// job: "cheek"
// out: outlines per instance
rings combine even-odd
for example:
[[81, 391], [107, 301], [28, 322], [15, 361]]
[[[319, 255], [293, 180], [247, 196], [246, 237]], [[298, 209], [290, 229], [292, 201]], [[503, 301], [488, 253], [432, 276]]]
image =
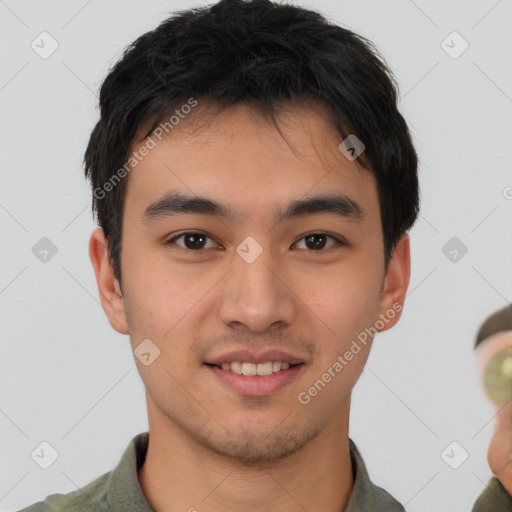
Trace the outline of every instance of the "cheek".
[[361, 373], [367, 360], [372, 342], [372, 337], [368, 332], [378, 319], [379, 307], [379, 284], [375, 276], [365, 275], [358, 275], [354, 272], [347, 273], [341, 272], [336, 276], [322, 282], [323, 286], [307, 296], [306, 290], [301, 290], [305, 299], [307, 318], [304, 323], [307, 332], [313, 332], [319, 346], [319, 358], [313, 370], [314, 376], [324, 382], [331, 379], [323, 396], [339, 396], [340, 401], [346, 398], [347, 390], [351, 390]]
[[157, 250], [149, 249], [145, 250], [145, 246], [125, 243], [122, 264], [123, 280], [126, 284], [127, 293], [130, 297], [133, 311], [139, 315], [150, 316], [154, 318], [159, 318], [161, 312], [166, 312], [166, 315], [173, 314], [174, 309], [179, 308], [191, 287], [184, 286], [186, 282], [179, 268], [174, 267], [164, 260]]
[[348, 336], [356, 334], [359, 330], [363, 329], [374, 322], [378, 314], [379, 308], [380, 277], [374, 272], [368, 272], [363, 268], [345, 267], [337, 272], [333, 271], [323, 275], [318, 274], [307, 280], [315, 286], [305, 286], [297, 282], [298, 295], [309, 308], [311, 312], [315, 314], [326, 323], [337, 336], [344, 339]]
[[211, 303], [211, 297], [208, 293], [220, 279], [218, 273], [205, 271], [205, 266], [192, 264], [186, 265], [173, 264], [158, 255], [152, 255], [148, 252], [133, 250], [123, 261], [123, 276], [125, 287], [125, 304], [132, 342], [135, 346], [143, 339], [148, 338], [154, 341], [160, 348], [164, 357], [181, 358], [183, 348], [178, 341], [190, 338], [190, 333], [206, 320], [205, 316], [210, 315], [215, 305]]

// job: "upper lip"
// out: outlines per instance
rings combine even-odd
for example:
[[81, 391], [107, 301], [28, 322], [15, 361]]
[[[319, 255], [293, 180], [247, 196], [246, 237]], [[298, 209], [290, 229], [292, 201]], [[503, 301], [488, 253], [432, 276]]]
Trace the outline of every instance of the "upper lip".
[[223, 363], [231, 363], [237, 361], [255, 364], [278, 361], [289, 363], [290, 365], [304, 363], [304, 360], [291, 354], [278, 349], [269, 348], [256, 351], [247, 349], [241, 349], [235, 350], [213, 357], [207, 359], [204, 363], [220, 365]]

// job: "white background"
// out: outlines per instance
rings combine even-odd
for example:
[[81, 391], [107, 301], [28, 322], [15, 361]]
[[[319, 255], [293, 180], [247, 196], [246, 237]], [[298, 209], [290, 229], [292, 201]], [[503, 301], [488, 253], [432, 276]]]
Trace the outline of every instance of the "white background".
[[[412, 277], [402, 319], [394, 329], [377, 336], [367, 365], [354, 391], [350, 433], [362, 453], [373, 481], [387, 490], [412, 512], [468, 512], [491, 476], [485, 456], [492, 433], [494, 412], [481, 390], [472, 349], [476, 331], [485, 317], [512, 300], [512, 202], [503, 191], [512, 185], [512, 68], [512, 1], [311, 0], [304, 6], [319, 10], [333, 20], [373, 40], [396, 75], [401, 88], [400, 108], [411, 128], [420, 157], [421, 215], [412, 231]], [[167, 17], [170, 12], [199, 5], [182, 1], [36, 1], [0, 0], [0, 236], [0, 315], [0, 511], [14, 511], [56, 492], [71, 492], [114, 468], [132, 436], [147, 429], [144, 390], [133, 360], [128, 338], [113, 331], [101, 308], [87, 246], [93, 223], [89, 185], [83, 177], [82, 156], [98, 115], [96, 95], [109, 67], [117, 60], [125, 46]], [[46, 471], [37, 466], [29, 454], [44, 440], [59, 452], [58, 460]], [[440, 453], [455, 440], [469, 453], [469, 458], [456, 471], [446, 464]], [[47, 59], [42, 59], [29, 45], [44, 30], [56, 39], [60, 47]], [[455, 60], [440, 45], [455, 30], [469, 43], [469, 48]], [[58, 253], [45, 264], [35, 257], [31, 248], [45, 235], [57, 246]], [[441, 250], [454, 235], [468, 247], [468, 252], [454, 264]]]

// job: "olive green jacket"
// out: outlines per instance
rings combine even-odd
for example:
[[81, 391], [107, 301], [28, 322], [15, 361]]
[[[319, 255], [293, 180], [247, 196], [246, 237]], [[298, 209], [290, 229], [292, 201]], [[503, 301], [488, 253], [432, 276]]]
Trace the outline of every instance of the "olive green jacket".
[[[116, 468], [98, 478], [82, 488], [67, 494], [52, 494], [43, 501], [34, 504], [20, 511], [21, 512], [154, 512], [143, 493], [138, 478], [138, 469], [144, 464], [150, 433], [144, 432], [132, 438]], [[371, 481], [363, 459], [354, 442], [349, 438], [350, 450], [354, 479], [354, 486], [345, 512], [405, 512], [405, 508], [385, 490]], [[497, 478], [493, 477], [475, 504], [471, 512], [501, 512], [512, 511], [512, 498], [505, 490]]]

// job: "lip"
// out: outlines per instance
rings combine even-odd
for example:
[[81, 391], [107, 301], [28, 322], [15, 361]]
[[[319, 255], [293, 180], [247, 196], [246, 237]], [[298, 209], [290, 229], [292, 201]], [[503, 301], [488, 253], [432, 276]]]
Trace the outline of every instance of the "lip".
[[255, 364], [278, 361], [285, 362], [293, 365], [306, 362], [305, 360], [281, 350], [280, 349], [269, 349], [264, 349], [257, 351], [252, 351], [248, 349], [241, 349], [232, 351], [209, 358], [204, 362], [208, 364], [213, 364], [220, 365], [223, 363], [231, 363], [237, 361]]
[[239, 375], [233, 372], [220, 368], [216, 366], [204, 365], [212, 374], [224, 384], [243, 396], [268, 396], [288, 385], [301, 373], [305, 365], [306, 364], [297, 364], [289, 368], [267, 376], [251, 376]]

